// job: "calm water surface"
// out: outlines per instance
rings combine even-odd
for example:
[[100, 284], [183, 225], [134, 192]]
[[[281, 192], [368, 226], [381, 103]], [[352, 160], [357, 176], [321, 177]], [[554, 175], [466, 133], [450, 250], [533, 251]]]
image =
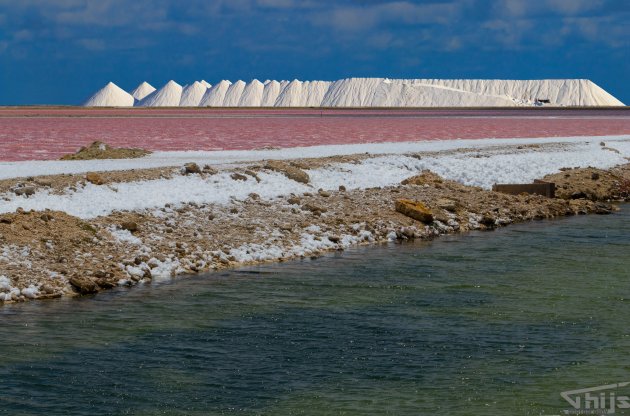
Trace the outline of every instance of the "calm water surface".
[[561, 391], [630, 380], [630, 271], [630, 206], [620, 213], [609, 217], [591, 216], [513, 226], [499, 231], [444, 238], [434, 242], [362, 248], [320, 258], [177, 280], [167, 284], [111, 292], [88, 298], [11, 305], [0, 308], [0, 415], [91, 415], [334, 414], [353, 415], [364, 414], [525, 415], [558, 414], [569, 405], [558, 395]]

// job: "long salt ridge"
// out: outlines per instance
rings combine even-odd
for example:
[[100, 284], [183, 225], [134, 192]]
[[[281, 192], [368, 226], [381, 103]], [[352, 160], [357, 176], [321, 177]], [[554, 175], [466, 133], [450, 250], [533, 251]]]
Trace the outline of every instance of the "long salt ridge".
[[184, 88], [173, 80], [156, 90], [150, 84], [143, 82], [129, 94], [111, 82], [97, 92], [83, 104], [88, 107], [197, 107], [354, 107], [358, 108], [377, 107], [503, 107], [549, 105], [554, 106], [625, 106], [622, 102], [591, 81], [583, 79], [533, 80], [399, 79], [395, 80], [384, 78], [349, 78], [336, 81], [267, 81], [263, 83], [255, 79], [247, 83], [241, 80], [233, 83], [224, 79], [213, 86], [204, 81], [196, 82]]

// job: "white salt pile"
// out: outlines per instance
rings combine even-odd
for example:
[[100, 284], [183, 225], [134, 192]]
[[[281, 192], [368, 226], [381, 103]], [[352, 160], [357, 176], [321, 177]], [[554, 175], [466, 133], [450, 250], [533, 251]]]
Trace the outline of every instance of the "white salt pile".
[[134, 104], [134, 97], [110, 81], [108, 84], [93, 95], [84, 103], [84, 106], [89, 107], [132, 107]]
[[179, 106], [184, 107], [197, 107], [201, 101], [208, 88], [201, 82], [196, 81], [192, 84], [185, 87], [182, 92], [180, 101]]
[[323, 81], [307, 81], [303, 83], [303, 103], [305, 107], [315, 107], [322, 106], [323, 99], [326, 94], [330, 88], [331, 82]]
[[153, 86], [146, 82], [143, 82], [131, 92], [131, 94], [137, 102], [143, 99], [147, 96], [157, 90], [153, 87]]
[[303, 101], [302, 86], [302, 82], [298, 80], [292, 80], [286, 87], [282, 89], [274, 105], [276, 107], [303, 107], [302, 103]]
[[272, 107], [275, 103], [278, 96], [280, 94], [281, 86], [280, 82], [274, 80], [272, 81], [266, 81], [264, 84], [264, 88], [262, 97], [261, 102], [261, 107]]
[[219, 107], [223, 106], [224, 99], [227, 91], [232, 82], [223, 80], [206, 91], [200, 103], [200, 106], [205, 107]]
[[175, 107], [180, 105], [183, 90], [182, 86], [171, 80], [160, 89], [150, 94], [138, 103], [137, 106], [144, 107]]
[[246, 85], [246, 83], [240, 80], [229, 86], [225, 94], [225, 97], [223, 101], [223, 107], [237, 107], [239, 103], [244, 90]]
[[[257, 79], [247, 83], [240, 80], [234, 83], [224, 80], [211, 87], [204, 81], [195, 83], [186, 89], [186, 98], [182, 96], [181, 87], [172, 81], [160, 90], [152, 93], [135, 105], [142, 106], [166, 106], [239, 107], [355, 107], [359, 108], [374, 107], [500, 107], [523, 106], [623, 106], [623, 103], [591, 81], [583, 79], [531, 80], [483, 80], [403, 79], [395, 80], [384, 78], [349, 78], [332, 82], [324, 81], [267, 81], [260, 83]], [[87, 102], [87, 106], [103, 105], [116, 106], [128, 106], [128, 99], [121, 98], [119, 92], [114, 93], [111, 83]], [[202, 88], [207, 88], [198, 101]]]
[[240, 100], [238, 104], [239, 107], [260, 107], [262, 101], [264, 89], [264, 84], [259, 81], [255, 79], [248, 83], [245, 87], [242, 93]]

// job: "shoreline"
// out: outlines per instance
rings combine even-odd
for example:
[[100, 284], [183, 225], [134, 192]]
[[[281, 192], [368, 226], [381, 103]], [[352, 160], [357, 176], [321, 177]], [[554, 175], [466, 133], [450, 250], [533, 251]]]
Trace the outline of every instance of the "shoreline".
[[[398, 179], [386, 186], [314, 187], [323, 168], [352, 177], [347, 169], [373, 163], [380, 156], [360, 155], [293, 160], [252, 162], [221, 167], [190, 165], [176, 169], [101, 172], [90, 178], [79, 174], [54, 178], [27, 178], [35, 185], [34, 196], [19, 199], [24, 203], [41, 199], [48, 202], [84, 191], [120, 193], [125, 184], [143, 187], [158, 181], [173, 183], [215, 184], [243, 190], [223, 201], [166, 203], [161, 207], [116, 210], [100, 215], [77, 216], [51, 209], [25, 210], [0, 214], [0, 304], [90, 294], [118, 286], [133, 286], [185, 275], [312, 256], [357, 245], [376, 244], [399, 240], [432, 239], [441, 235], [489, 229], [532, 220], [592, 213], [609, 214], [614, 210], [608, 201], [628, 199], [630, 195], [630, 164], [607, 169], [583, 168], [567, 169], [539, 178], [557, 183], [559, 198], [551, 199], [534, 195], [506, 195], [443, 178], [426, 170], [403, 176], [398, 172], [393, 177]], [[414, 213], [399, 207], [401, 200], [419, 201], [427, 212]], [[491, 157], [497, 150], [464, 150], [464, 158]], [[4, 195], [16, 186], [16, 179], [8, 184], [2, 181]], [[529, 152], [544, 152], [544, 147], [524, 149]], [[504, 153], [523, 151], [521, 147], [508, 149]], [[71, 203], [89, 202], [84, 196]], [[81, 210], [68, 205], [65, 211]], [[421, 161], [427, 155], [414, 155]], [[282, 192], [272, 188], [282, 186]]]

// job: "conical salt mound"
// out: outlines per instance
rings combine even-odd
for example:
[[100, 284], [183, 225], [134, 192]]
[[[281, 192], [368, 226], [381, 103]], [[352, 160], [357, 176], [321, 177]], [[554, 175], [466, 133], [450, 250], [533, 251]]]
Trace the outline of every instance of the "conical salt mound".
[[199, 105], [203, 107], [222, 107], [226, 93], [232, 82], [226, 80], [222, 80], [211, 88], [207, 90]]
[[302, 92], [303, 82], [296, 79], [287, 84], [281, 92], [276, 101], [274, 105], [276, 107], [304, 107], [304, 101]]
[[143, 82], [130, 93], [136, 101], [139, 101], [143, 99], [147, 96], [157, 90], [153, 87], [153, 86], [146, 82]]
[[200, 83], [202, 84], [208, 89], [212, 87], [212, 85], [204, 80], [201, 80]]
[[196, 81], [194, 83], [184, 88], [181, 97], [180, 104], [178, 104], [182, 107], [194, 107], [198, 106], [200, 102], [207, 90], [207, 87], [200, 82]]
[[304, 95], [302, 102], [305, 107], [317, 107], [321, 106], [323, 99], [329, 88], [332, 82], [322, 81], [308, 81], [303, 83], [302, 89], [303, 97]]
[[183, 90], [182, 86], [173, 81], [170, 81], [160, 89], [152, 93], [139, 102], [137, 105], [141, 107], [175, 107], [179, 106]]
[[264, 83], [264, 88], [261, 103], [261, 107], [273, 107], [275, 102], [279, 95], [281, 90], [281, 85], [277, 80], [272, 80]]
[[243, 80], [239, 80], [230, 86], [226, 92], [223, 104], [224, 107], [237, 107], [241, 97], [246, 84]]
[[368, 107], [373, 105], [372, 102], [375, 92], [380, 85], [389, 81], [382, 78], [349, 78], [336, 81], [332, 83], [322, 101], [322, 106], [327, 107]]
[[264, 84], [255, 79], [248, 83], [245, 87], [240, 98], [238, 105], [240, 107], [259, 107], [261, 104], [264, 88]]
[[128, 93], [110, 81], [107, 85], [98, 91], [86, 101], [83, 105], [87, 107], [132, 107], [134, 103], [134, 99], [132, 95]]

